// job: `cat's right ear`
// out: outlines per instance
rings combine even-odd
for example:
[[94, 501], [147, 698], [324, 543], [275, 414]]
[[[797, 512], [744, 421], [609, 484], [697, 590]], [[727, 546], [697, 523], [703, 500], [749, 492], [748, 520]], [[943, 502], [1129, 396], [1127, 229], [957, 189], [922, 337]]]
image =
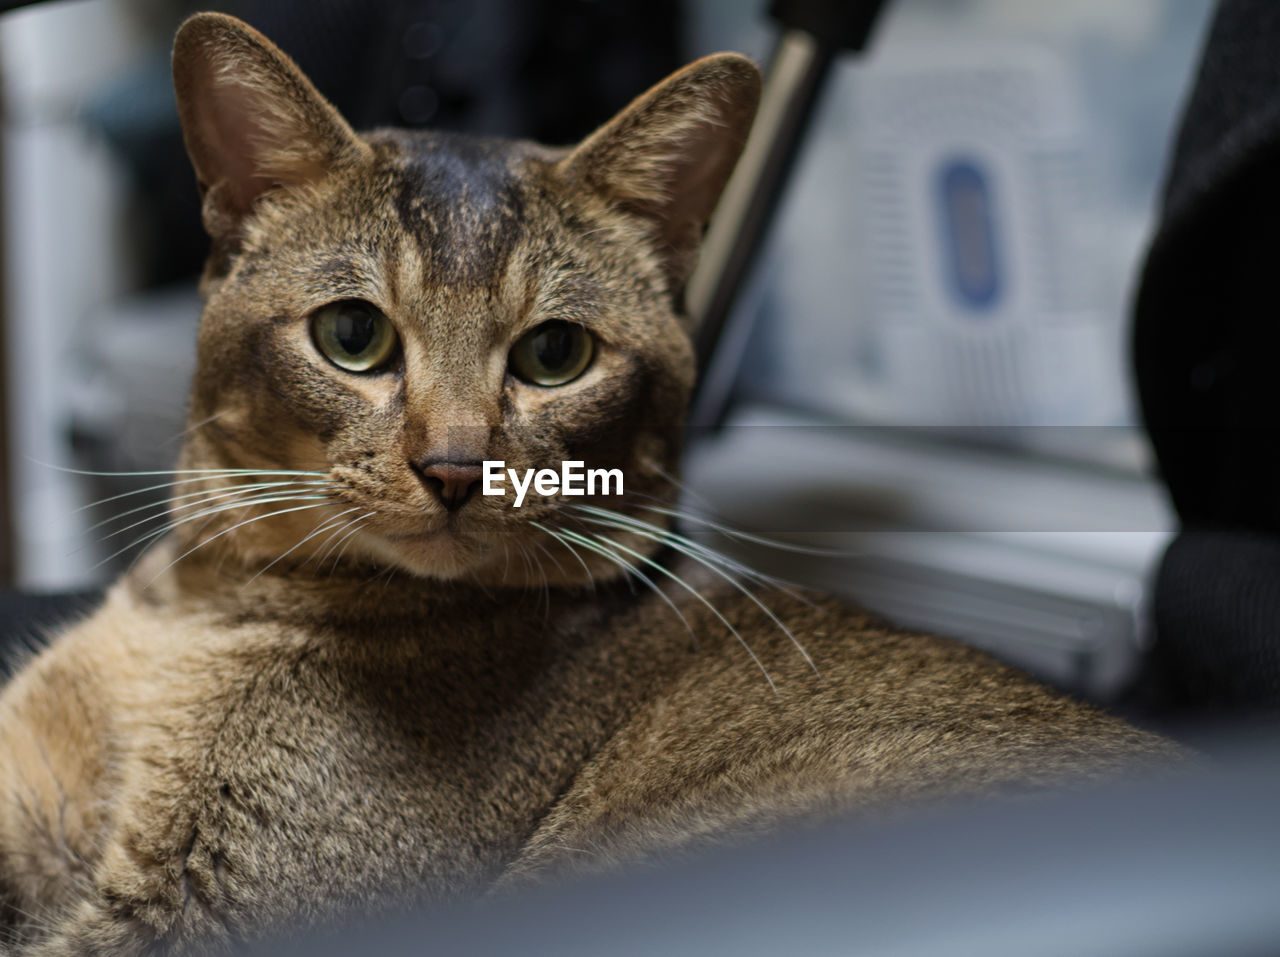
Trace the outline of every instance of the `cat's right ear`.
[[748, 58], [724, 52], [698, 60], [651, 88], [579, 145], [558, 165], [571, 182], [602, 195], [614, 205], [640, 215], [651, 224], [656, 247], [664, 259], [672, 293], [678, 296], [693, 267], [702, 234], [742, 150], [755, 114], [761, 91], [761, 72]]
[[260, 33], [234, 17], [215, 13], [199, 13], [184, 21], [176, 36], [173, 53], [173, 72], [178, 108], [187, 150], [194, 165], [204, 203], [204, 225], [215, 241], [234, 239], [243, 220], [260, 197], [269, 191], [318, 180], [334, 169], [364, 161], [370, 150], [292, 61]]

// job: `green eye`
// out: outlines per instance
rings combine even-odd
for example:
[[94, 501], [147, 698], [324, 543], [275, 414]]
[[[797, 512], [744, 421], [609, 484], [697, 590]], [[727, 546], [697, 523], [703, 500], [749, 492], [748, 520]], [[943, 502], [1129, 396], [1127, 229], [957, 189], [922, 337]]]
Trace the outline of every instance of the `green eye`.
[[398, 337], [389, 319], [371, 303], [357, 300], [349, 300], [331, 304], [322, 308], [313, 315], [311, 322], [312, 338], [318, 350], [330, 361], [344, 370], [359, 373], [375, 371], [389, 360], [394, 353], [398, 342]]
[[511, 349], [509, 361], [512, 372], [523, 381], [542, 386], [559, 386], [574, 380], [587, 368], [594, 354], [594, 340], [583, 326], [560, 320], [552, 320], [540, 324], [520, 338]]

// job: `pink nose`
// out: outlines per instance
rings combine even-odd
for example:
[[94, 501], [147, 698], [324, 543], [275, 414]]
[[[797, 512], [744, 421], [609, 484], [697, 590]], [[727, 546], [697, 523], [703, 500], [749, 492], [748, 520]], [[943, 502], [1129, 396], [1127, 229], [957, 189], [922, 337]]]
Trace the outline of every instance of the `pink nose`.
[[447, 510], [456, 511], [473, 495], [482, 478], [482, 466], [480, 462], [453, 462], [437, 460], [422, 460], [411, 465], [423, 482]]

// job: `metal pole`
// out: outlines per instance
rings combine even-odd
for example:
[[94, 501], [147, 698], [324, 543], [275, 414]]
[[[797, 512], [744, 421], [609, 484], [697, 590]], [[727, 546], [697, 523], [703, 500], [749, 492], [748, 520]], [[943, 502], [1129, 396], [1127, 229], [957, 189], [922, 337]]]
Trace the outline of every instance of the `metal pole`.
[[703, 242], [699, 263], [685, 290], [685, 309], [696, 325], [695, 341], [699, 367], [699, 382], [689, 420], [692, 426], [717, 425], [735, 378], [746, 336], [728, 328], [751, 318], [734, 315], [735, 302], [767, 236], [832, 63], [842, 50], [862, 50], [886, 0], [781, 0], [772, 4], [770, 14], [784, 26], [768, 69], [758, 114], [739, 162], [721, 198]]

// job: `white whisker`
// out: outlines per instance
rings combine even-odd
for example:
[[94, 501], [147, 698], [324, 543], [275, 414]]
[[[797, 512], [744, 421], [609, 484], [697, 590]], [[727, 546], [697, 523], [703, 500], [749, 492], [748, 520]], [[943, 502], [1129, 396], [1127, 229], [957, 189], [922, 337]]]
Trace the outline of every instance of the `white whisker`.
[[190, 425], [179, 432], [162, 441], [159, 445], [164, 446], [176, 441], [190, 434], [211, 423], [226, 414], [225, 410], [212, 414]]
[[358, 524], [375, 514], [372, 510], [362, 513], [331, 532], [329, 536], [323, 544], [324, 550], [313, 559], [318, 567], [322, 567], [328, 557], [349, 535], [354, 533]]
[[295, 512], [311, 509], [332, 506], [329, 501], [293, 507], [272, 512], [247, 519], [220, 531], [208, 539], [202, 540], [162, 568], [146, 585], [151, 585], [163, 574], [179, 562], [199, 549], [228, 534], [244, 526], [264, 519]]
[[[127, 546], [125, 550], [144, 541], [149, 537], [175, 529], [191, 521], [218, 514], [223, 511], [256, 505], [295, 500], [299, 501], [316, 500], [332, 500], [332, 496], [325, 493], [309, 491], [305, 494], [272, 492], [252, 495], [247, 498], [238, 498], [231, 501], [224, 501], [193, 513], [176, 516], [161, 529], [148, 533]], [[104, 542], [138, 527], [156, 520], [158, 516], [140, 520], [104, 535], [100, 540]], [[199, 507], [205, 503], [193, 503], [190, 507]]]
[[[533, 542], [534, 546], [544, 555], [555, 564], [559, 572], [563, 575], [565, 570], [563, 565], [548, 548], [540, 542]], [[544, 586], [549, 590], [549, 582], [544, 570]]]
[[[627, 516], [617, 516], [607, 513], [609, 519], [586, 519], [623, 531], [629, 531], [673, 548], [698, 562], [738, 590], [764, 612], [787, 637], [816, 675], [820, 672], [808, 652], [781, 619], [753, 593], [732, 576], [694, 550], [686, 546], [668, 531]], [[597, 513], [606, 511], [589, 506], [579, 506], [579, 510]], [[636, 526], [646, 526], [648, 530]]]
[[[207, 518], [206, 525], [217, 515], [223, 512], [264, 504], [292, 501], [320, 501], [325, 504], [333, 501], [332, 496], [325, 494], [309, 494], [305, 495], [267, 495], [231, 502], [225, 502], [170, 522], [140, 536], [99, 562], [99, 566], [107, 563], [136, 547], [155, 540], [184, 525], [202, 518]], [[112, 533], [105, 538], [110, 538], [129, 529], [125, 528]], [[144, 521], [134, 525], [146, 524]]]
[[242, 588], [250, 584], [267, 571], [317, 535], [341, 523], [341, 519], [352, 512], [359, 511], [359, 506], [350, 508], [327, 520], [284, 552], [276, 557], [242, 584]]
[[663, 528], [630, 515], [589, 506], [574, 505], [569, 507], [613, 521], [628, 523], [637, 530], [646, 533], [658, 533], [664, 536], [663, 542], [674, 547], [678, 544], [697, 553], [701, 559], [718, 564], [733, 573], [760, 584], [779, 589], [794, 598], [812, 606], [812, 602], [792, 590], [788, 583], [760, 572], [699, 542], [670, 529]]
[[351, 529], [344, 534], [337, 542], [338, 549], [333, 558], [329, 574], [331, 578], [341, 562], [342, 558], [350, 544], [354, 541], [354, 537], [363, 527], [362, 523], [377, 513], [370, 512], [353, 520]]
[[756, 544], [782, 551], [821, 557], [850, 557], [853, 553], [841, 550], [796, 545], [771, 539], [736, 529], [696, 515], [683, 510], [666, 507], [640, 504], [636, 507], [649, 511], [702, 525], [731, 538]]
[[[594, 536], [595, 541], [580, 534], [566, 529], [558, 529], [559, 533], [612, 561], [637, 578], [667, 604], [680, 620], [688, 631], [696, 648], [697, 640], [695, 632], [684, 614], [653, 580], [635, 566], [611, 550], [617, 547], [634, 555], [635, 553], [617, 543], [599, 536]], [[669, 575], [666, 569], [661, 569]]]
[[[96, 523], [88, 528], [88, 532], [110, 524], [132, 515], [152, 509], [160, 510], [157, 515], [148, 518], [136, 524], [143, 524], [171, 511], [200, 507], [211, 502], [250, 492], [293, 487], [309, 488], [331, 486], [330, 482], [317, 480], [304, 482], [292, 481], [281, 481], [265, 483], [255, 483], [235, 486], [229, 489], [221, 487], [183, 494], [133, 508]], [[198, 499], [194, 502], [183, 502], [189, 499]], [[184, 504], [172, 504], [177, 502]]]
[[626, 547], [613, 540], [597, 535], [598, 540], [609, 542], [612, 546], [626, 551], [655, 568], [674, 580], [712, 612], [716, 617], [736, 639], [759, 669], [774, 694], [778, 695], [777, 687], [768, 670], [742, 635], [722, 613], [694, 588], [677, 575], [649, 557]]
[[27, 458], [34, 464], [63, 473], [97, 477], [140, 477], [170, 475], [204, 475], [208, 476], [225, 475], [308, 475], [313, 476], [325, 474], [316, 470], [293, 470], [230, 468], [144, 470], [146, 471], [110, 471], [84, 470], [60, 466], [34, 459]]
[[[81, 506], [77, 511], [82, 511], [125, 498], [150, 492], [160, 491], [174, 486], [205, 481], [224, 476], [216, 471], [214, 474], [204, 474], [149, 486], [116, 494]], [[95, 473], [89, 472], [80, 474], [109, 476], [154, 475], [170, 473], [131, 473], [111, 472]], [[280, 473], [310, 476], [317, 481], [321, 481], [328, 473], [324, 472], [299, 472], [297, 473]], [[225, 477], [243, 477], [272, 473], [248, 472], [249, 473], [232, 474]]]
[[530, 522], [531, 526], [549, 535], [567, 549], [572, 556], [579, 562], [583, 569], [594, 592], [596, 586], [596, 582], [592, 573], [589, 567], [578, 552], [572, 546], [572, 544], [566, 541], [553, 530], [536, 522]]

